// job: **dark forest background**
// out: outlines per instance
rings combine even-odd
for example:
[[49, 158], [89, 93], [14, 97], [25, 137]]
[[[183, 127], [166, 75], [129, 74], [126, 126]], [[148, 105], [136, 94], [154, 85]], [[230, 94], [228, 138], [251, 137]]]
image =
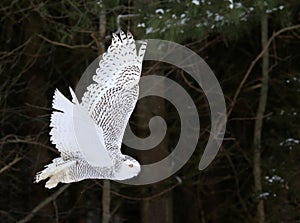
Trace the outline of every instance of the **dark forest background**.
[[[199, 222], [203, 223], [218, 222], [300, 222], [300, 110], [300, 4], [299, 0], [217, 1], [209, 0], [173, 1], [143, 0], [131, 1], [63, 0], [59, 1], [17, 0], [1, 0], [0, 5], [0, 105], [0, 222], [68, 222], [83, 223], [106, 222], [121, 223], [125, 222], [160, 223]], [[130, 186], [114, 182], [98, 180], [87, 180], [69, 185], [60, 184], [57, 188], [50, 190], [44, 188], [44, 183], [33, 184], [34, 174], [58, 154], [49, 141], [49, 123], [52, 96], [56, 87], [68, 96], [68, 86], [75, 87], [86, 67], [111, 44], [111, 33], [121, 29], [131, 31], [136, 39], [161, 39], [173, 41], [186, 46], [204, 58], [216, 75], [223, 90], [227, 106], [228, 118], [225, 139], [217, 156], [206, 170], [198, 171], [198, 163], [209, 136], [210, 121], [209, 110], [205, 97], [196, 81], [180, 70], [165, 64], [158, 64], [153, 71], [154, 62], [144, 62], [143, 75], [159, 74], [175, 80], [191, 95], [197, 107], [201, 124], [201, 131], [198, 145], [191, 159], [178, 173], [159, 183], [145, 186]], [[146, 162], [153, 162], [167, 155], [176, 144], [180, 133], [180, 123], [176, 111], [169, 102], [157, 97], [151, 97], [139, 101], [130, 122], [136, 134], [141, 137], [149, 134], [148, 123], [152, 115], [162, 115], [169, 127], [163, 143], [144, 154], [136, 154]], [[124, 148], [128, 154], [135, 154], [132, 150]]]

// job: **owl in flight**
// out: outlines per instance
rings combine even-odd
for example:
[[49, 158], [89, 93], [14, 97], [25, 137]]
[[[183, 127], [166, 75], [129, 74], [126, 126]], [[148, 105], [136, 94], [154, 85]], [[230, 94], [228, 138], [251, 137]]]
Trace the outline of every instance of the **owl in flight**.
[[94, 83], [89, 85], [80, 102], [71, 88], [70, 91], [73, 101], [69, 101], [57, 88], [54, 94], [52, 106], [54, 110], [51, 116], [50, 127], [52, 127], [50, 134], [50, 140], [56, 147], [60, 153], [60, 157], [53, 159], [51, 163], [45, 166], [45, 169], [35, 175], [35, 183], [48, 178], [45, 187], [50, 188], [56, 187], [59, 182], [66, 183], [75, 182], [86, 179], [100, 179], [123, 180], [137, 176], [141, 168], [139, 162], [133, 158], [121, 153], [121, 148], [122, 140], [127, 123], [138, 99], [139, 87], [138, 85], [140, 78], [142, 67], [142, 63], [147, 43], [143, 41], [137, 53], [136, 45], [131, 33], [126, 34], [121, 31], [119, 36], [113, 34], [112, 43], [105, 54], [104, 53], [95, 74], [93, 78]]

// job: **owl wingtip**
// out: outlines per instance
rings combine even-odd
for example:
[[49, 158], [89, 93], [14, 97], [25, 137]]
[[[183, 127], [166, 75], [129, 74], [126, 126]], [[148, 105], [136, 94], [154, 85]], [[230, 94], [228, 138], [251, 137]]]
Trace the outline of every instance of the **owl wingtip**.
[[72, 97], [72, 102], [76, 104], [79, 104], [78, 100], [75, 93], [71, 87], [69, 87], [70, 92]]

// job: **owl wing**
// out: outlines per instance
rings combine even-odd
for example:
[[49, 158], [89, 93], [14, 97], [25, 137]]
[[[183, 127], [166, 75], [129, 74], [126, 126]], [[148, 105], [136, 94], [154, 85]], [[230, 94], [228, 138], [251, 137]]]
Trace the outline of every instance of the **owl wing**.
[[96, 75], [93, 76], [93, 80], [96, 82], [88, 86], [86, 91], [83, 96], [81, 103], [88, 111], [93, 120], [103, 129], [105, 142], [107, 149], [111, 152], [117, 148], [120, 149], [125, 129], [130, 116], [136, 104], [138, 96], [138, 83], [141, 75], [142, 63], [146, 47], [146, 42], [143, 42], [139, 49], [139, 52], [137, 53], [135, 42], [132, 35], [129, 33], [125, 34], [122, 30], [119, 37], [115, 34], [113, 34], [112, 44], [103, 55], [102, 59], [99, 63], [99, 67], [96, 71]]
[[58, 111], [52, 112], [50, 126], [52, 128], [50, 132], [51, 137], [50, 140], [56, 147], [64, 159], [68, 159], [70, 157], [78, 156], [82, 155], [92, 166], [111, 166], [112, 162], [105, 147], [102, 129], [97, 125], [94, 122], [90, 117], [85, 109], [79, 104], [75, 95], [71, 88], [70, 89], [73, 99], [71, 103], [60, 91], [56, 89], [53, 100], [52, 107]]

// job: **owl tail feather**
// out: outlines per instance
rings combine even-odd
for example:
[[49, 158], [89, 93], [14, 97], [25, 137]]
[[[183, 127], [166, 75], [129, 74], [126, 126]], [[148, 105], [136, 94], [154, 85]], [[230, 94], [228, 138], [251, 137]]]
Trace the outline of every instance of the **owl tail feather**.
[[33, 182], [37, 183], [48, 178], [50, 179], [46, 182], [46, 183], [45, 187], [49, 189], [56, 187], [59, 182], [61, 182], [63, 175], [69, 167], [75, 163], [77, 161], [65, 161], [61, 158], [57, 158], [53, 160], [51, 164], [44, 166], [47, 167], [43, 170], [37, 173], [35, 177], [35, 181]]

